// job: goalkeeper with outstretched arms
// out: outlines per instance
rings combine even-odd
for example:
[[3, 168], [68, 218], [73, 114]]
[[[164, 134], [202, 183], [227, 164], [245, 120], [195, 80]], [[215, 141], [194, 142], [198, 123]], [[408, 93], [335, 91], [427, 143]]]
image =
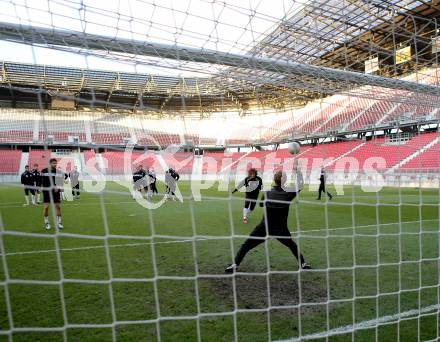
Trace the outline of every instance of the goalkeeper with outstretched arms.
[[302, 175], [300, 170], [295, 167], [294, 172], [296, 173], [297, 181], [295, 187], [290, 189], [285, 187], [285, 183], [287, 178], [285, 172], [281, 171], [276, 172], [274, 176], [274, 185], [272, 189], [264, 193], [260, 206], [265, 206], [265, 213], [260, 223], [254, 229], [247, 240], [243, 243], [235, 257], [234, 262], [225, 269], [225, 273], [234, 273], [237, 269], [248, 252], [252, 249], [265, 242], [268, 237], [273, 236], [284, 245], [289, 248], [292, 253], [298, 261], [301, 269], [309, 269], [311, 268], [305, 261], [304, 257], [300, 252], [297, 245], [293, 240], [287, 225], [290, 203], [302, 189], [303, 185]]
[[243, 211], [243, 223], [248, 224], [248, 216], [250, 212], [254, 210], [261, 188], [262, 190], [263, 184], [262, 179], [258, 175], [258, 171], [254, 168], [248, 169], [248, 176], [238, 184], [236, 188], [231, 192], [234, 193], [236, 192], [245, 185], [246, 192], [245, 197], [246, 197], [244, 206]]

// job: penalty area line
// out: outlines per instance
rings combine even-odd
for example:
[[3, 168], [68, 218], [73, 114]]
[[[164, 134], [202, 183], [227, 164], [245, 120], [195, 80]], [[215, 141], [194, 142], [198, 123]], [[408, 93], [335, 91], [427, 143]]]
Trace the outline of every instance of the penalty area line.
[[371, 328], [375, 328], [381, 324], [392, 322], [397, 322], [402, 319], [408, 318], [413, 316], [417, 316], [422, 314], [426, 314], [440, 310], [440, 304], [436, 304], [418, 309], [414, 309], [406, 311], [396, 314], [392, 315], [388, 315], [369, 320], [363, 321], [355, 324], [343, 326], [328, 330], [301, 336], [289, 339], [283, 340], [278, 340], [274, 342], [297, 342], [306, 340], [327, 338], [326, 337], [356, 332], [354, 331], [359, 330], [363, 330]]
[[[199, 241], [216, 240], [215, 236], [212, 238], [195, 238], [179, 240], [160, 241], [152, 242], [145, 242], [121, 244], [117, 244], [109, 245], [108, 244], [109, 248], [126, 247], [132, 247], [148, 245], [182, 243], [195, 242]], [[352, 227], [348, 227], [326, 228], [310, 230], [298, 231], [291, 231], [291, 234], [296, 238], [299, 236], [305, 238], [312, 236], [313, 233], [328, 231], [346, 230], [362, 228], [374, 228], [379, 225], [363, 225]], [[22, 251], [16, 252], [0, 253], [0, 256], [6, 255], [4, 256], [23, 255], [29, 254], [50, 253], [57, 252], [56, 249], [48, 249], [46, 250]], [[58, 251], [63, 252], [73, 251], [90, 250], [96, 249], [105, 248], [105, 245], [94, 245], [92, 246], [77, 247], [67, 248], [60, 248]], [[379, 226], [386, 226], [402, 224], [406, 224], [417, 223], [421, 221], [404, 221], [406, 222], [402, 222], [384, 223]], [[437, 221], [439, 220], [435, 219], [428, 219], [426, 220], [421, 220], [422, 222]], [[335, 235], [331, 237], [338, 237]], [[134, 236], [133, 239], [137, 239]]]
[[[15, 252], [3, 253], [5, 254], [0, 253], [0, 256], [5, 255], [5, 256], [24, 255], [28, 254], [49, 253], [53, 253], [59, 251], [59, 252], [78, 251], [85, 250], [102, 249], [106, 247], [105, 245], [92, 245], [94, 246], [77, 247], [67, 248], [53, 249], [41, 250], [29, 251]], [[149, 245], [164, 244], [183, 243], [195, 241], [204, 241], [210, 239], [199, 238], [201, 239], [174, 240], [168, 241], [146, 242], [138, 243], [118, 244], [108, 245], [109, 248], [126, 247], [132, 247]]]

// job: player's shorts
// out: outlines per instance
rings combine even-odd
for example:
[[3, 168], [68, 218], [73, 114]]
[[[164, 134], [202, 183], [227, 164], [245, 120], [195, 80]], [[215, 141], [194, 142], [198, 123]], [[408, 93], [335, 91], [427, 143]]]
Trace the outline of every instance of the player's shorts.
[[29, 193], [33, 195], [35, 195], [35, 190], [33, 188], [25, 187], [24, 190], [26, 196], [30, 195], [29, 194]]
[[256, 205], [256, 204], [258, 197], [259, 194], [258, 193], [256, 194], [246, 194], [246, 198], [244, 207], [253, 211]]
[[43, 202], [46, 203], [60, 203], [61, 201], [61, 194], [58, 190], [58, 192], [50, 191], [43, 191]]
[[176, 184], [175, 182], [171, 182], [167, 184], [167, 190], [170, 192], [174, 193], [176, 190]]
[[143, 188], [140, 182], [138, 181], [134, 183], [133, 186], [133, 190], [138, 191], [142, 190]]
[[282, 237], [290, 238], [291, 234], [287, 226], [283, 225], [278, 225], [277, 222], [271, 223], [273, 222], [267, 222], [268, 223], [268, 227], [266, 230], [266, 223], [264, 216], [263, 218], [260, 222], [254, 229], [249, 236], [266, 237], [268, 232], [270, 237], [271, 236]]

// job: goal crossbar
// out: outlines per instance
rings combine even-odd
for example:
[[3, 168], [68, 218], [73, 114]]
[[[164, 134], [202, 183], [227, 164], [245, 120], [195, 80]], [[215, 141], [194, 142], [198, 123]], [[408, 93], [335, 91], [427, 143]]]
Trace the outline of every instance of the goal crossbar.
[[298, 75], [338, 82], [345, 82], [354, 86], [373, 86], [440, 96], [440, 86], [421, 84], [404, 80], [384, 77], [368, 74], [288, 61], [268, 58], [222, 52], [206, 49], [201, 49], [136, 40], [92, 34], [76, 31], [72, 31], [0, 22], [0, 39], [23, 44], [49, 46], [65, 46], [91, 50], [105, 51], [138, 55], [182, 61], [212, 64], [240, 68], [274, 72], [279, 74]]

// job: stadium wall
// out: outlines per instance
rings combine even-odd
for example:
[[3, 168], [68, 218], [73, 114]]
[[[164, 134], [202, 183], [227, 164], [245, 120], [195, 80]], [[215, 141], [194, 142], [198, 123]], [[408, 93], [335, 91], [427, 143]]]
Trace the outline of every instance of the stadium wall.
[[[440, 188], [440, 174], [439, 170], [434, 170], [423, 173], [418, 170], [411, 171], [397, 172], [388, 175], [385, 171], [351, 173], [347, 172], [333, 171], [327, 173], [327, 184], [336, 188], [337, 194], [342, 195], [346, 186], [360, 186], [366, 192], [378, 192], [382, 187], [409, 188]], [[224, 184], [231, 182], [236, 184], [246, 176], [246, 173], [206, 174], [195, 173], [193, 174], [182, 174], [180, 179], [183, 181], [190, 181], [196, 183], [193, 185], [203, 188], [210, 187], [217, 188], [219, 182]], [[104, 183], [108, 181], [115, 182], [132, 182], [131, 175], [107, 175], [98, 173], [93, 175], [87, 174], [82, 174], [80, 180], [84, 182], [99, 182]], [[317, 190], [319, 186], [319, 170], [311, 170], [313, 171], [304, 173], [304, 184], [312, 191]], [[20, 183], [20, 175], [4, 174], [0, 174], [0, 183], [7, 184]], [[273, 172], [262, 174], [262, 177], [266, 188], [271, 188]], [[165, 178], [164, 172], [158, 172], [157, 175], [159, 182], [163, 182]], [[292, 173], [287, 171], [289, 179], [293, 179]], [[95, 189], [100, 187], [93, 186]]]

